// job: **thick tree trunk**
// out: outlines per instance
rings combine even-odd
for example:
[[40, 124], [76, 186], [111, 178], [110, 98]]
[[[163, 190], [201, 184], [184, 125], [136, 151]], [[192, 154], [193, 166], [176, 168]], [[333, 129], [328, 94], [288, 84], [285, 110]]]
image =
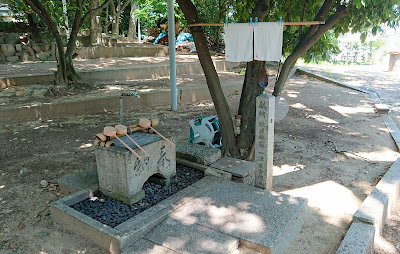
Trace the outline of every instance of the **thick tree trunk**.
[[[238, 156], [238, 151], [235, 140], [233, 129], [233, 124], [229, 107], [221, 87], [218, 75], [213, 64], [204, 33], [201, 27], [193, 27], [191, 30], [195, 43], [199, 59], [206, 77], [208, 87], [211, 95], [220, 121], [223, 147], [222, 145], [222, 151], [223, 155]], [[190, 0], [177, 0], [178, 3], [184, 14], [188, 24], [201, 23], [201, 21], [196, 8]]]
[[[100, 11], [100, 10], [93, 12], [90, 16], [90, 41], [91, 45], [97, 45], [101, 44], [101, 36], [100, 38], [101, 30]], [[90, 0], [90, 9], [94, 9], [100, 6], [100, 0]]]
[[113, 20], [112, 25], [112, 34], [117, 35], [119, 35], [119, 22], [120, 16], [118, 15], [116, 15]]
[[56, 83], [68, 85], [69, 81], [73, 81], [80, 78], [75, 71], [72, 62], [72, 54], [75, 49], [75, 44], [77, 37], [78, 31], [82, 24], [88, 17], [92, 12], [99, 10], [108, 4], [110, 0], [106, 0], [102, 5], [94, 9], [89, 10], [83, 17], [82, 15], [83, 5], [82, 1], [78, 0], [77, 5], [76, 11], [71, 33], [69, 40], [67, 44], [67, 49], [64, 54], [64, 44], [58, 31], [57, 27], [49, 13], [47, 9], [37, 0], [24, 0], [40, 17], [46, 24], [48, 26], [49, 30], [55, 38], [58, 51], [56, 80]]
[[137, 19], [134, 13], [137, 8], [137, 2], [135, 1], [136, 2], [132, 2], [131, 5], [130, 18], [128, 32], [128, 37], [131, 38], [136, 39], [137, 37], [136, 35]]
[[[261, 69], [265, 67], [265, 62], [259, 61], [252, 61], [247, 64], [244, 83], [243, 85], [239, 108], [238, 115], [242, 115], [241, 131], [238, 140], [238, 145], [241, 154], [245, 159], [249, 159], [251, 156], [251, 148], [254, 142], [255, 131], [256, 113], [256, 97], [262, 94], [262, 89], [258, 84], [258, 77]], [[252, 18], [258, 17], [259, 20], [262, 21], [268, 12], [270, 7], [270, 0], [259, 0], [256, 4], [252, 12]]]
[[28, 22], [30, 30], [31, 30], [32, 36], [33, 41], [37, 43], [42, 43], [42, 37], [41, 39], [40, 31], [36, 22], [35, 23], [31, 12], [28, 12], [27, 15]]
[[64, 50], [64, 45], [61, 38], [56, 25], [53, 21], [50, 15], [43, 5], [37, 0], [24, 0], [40, 17], [46, 24], [54, 37], [56, 42], [58, 53], [57, 65], [56, 82], [61, 85], [65, 85], [69, 83], [66, 75], [66, 64]]
[[256, 97], [262, 94], [262, 88], [258, 84], [258, 75], [261, 69], [265, 67], [265, 62], [261, 61], [253, 61], [248, 63], [247, 64], [245, 78], [243, 86], [242, 91], [238, 113], [238, 115], [242, 115], [241, 131], [240, 135], [238, 139], [238, 146], [240, 150], [242, 155], [246, 157], [249, 155], [248, 152], [254, 141], [255, 132], [256, 112]]

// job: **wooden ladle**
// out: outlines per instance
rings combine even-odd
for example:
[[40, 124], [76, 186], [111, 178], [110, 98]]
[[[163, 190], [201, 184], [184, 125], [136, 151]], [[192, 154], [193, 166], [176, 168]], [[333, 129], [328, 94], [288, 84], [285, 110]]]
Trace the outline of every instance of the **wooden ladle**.
[[128, 137], [142, 152], [146, 154], [147, 157], [150, 157], [150, 155], [140, 146], [139, 145], [136, 141], [127, 134], [127, 126], [123, 125], [116, 125], [115, 127], [117, 134], [124, 135]]
[[104, 126], [103, 134], [110, 137], [114, 137], [116, 138], [129, 150], [139, 159], [141, 159], [143, 158], [139, 155], [131, 148], [117, 136], [117, 132], [115, 128], [111, 126], [106, 126], [105, 128]]
[[[143, 118], [139, 120], [139, 126], [143, 127], [144, 128], [148, 128], [152, 130], [158, 135], [166, 141], [170, 143], [173, 146], [175, 146], [175, 144], [169, 140], [157, 131], [151, 126], [151, 120], [144, 118]], [[157, 123], [158, 125], [158, 122]]]

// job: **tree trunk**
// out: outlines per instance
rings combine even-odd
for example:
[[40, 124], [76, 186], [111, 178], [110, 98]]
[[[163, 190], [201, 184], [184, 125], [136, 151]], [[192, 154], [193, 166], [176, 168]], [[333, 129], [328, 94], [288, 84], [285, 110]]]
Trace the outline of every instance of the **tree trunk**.
[[[251, 156], [251, 148], [254, 142], [255, 133], [256, 111], [256, 97], [262, 94], [262, 88], [258, 84], [258, 77], [261, 69], [265, 67], [265, 61], [253, 61], [248, 63], [247, 62], [244, 84], [243, 83], [242, 93], [239, 106], [238, 115], [242, 115], [241, 129], [239, 138], [238, 139], [238, 145], [241, 154], [245, 159], [249, 159]], [[270, 0], [259, 0], [256, 4], [252, 12], [252, 17], [258, 17], [259, 20], [262, 21], [268, 12], [270, 5]]]
[[[97, 45], [101, 44], [101, 40], [100, 36], [101, 32], [100, 10], [93, 12], [92, 13], [90, 16], [90, 44], [93, 45]], [[100, 6], [100, 0], [90, 0], [90, 9], [94, 9]]]
[[64, 85], [68, 84], [68, 81], [66, 73], [66, 64], [64, 50], [64, 45], [62, 41], [61, 37], [58, 31], [57, 26], [54, 22], [49, 13], [44, 7], [38, 0], [24, 0], [26, 4], [30, 6], [40, 17], [46, 24], [55, 39], [58, 51], [56, 82], [57, 84]]
[[136, 35], [137, 19], [134, 13], [134, 12], [137, 8], [137, 2], [132, 2], [131, 5], [130, 18], [128, 32], [128, 37], [131, 38], [136, 39], [137, 37]]
[[38, 27], [36, 22], [34, 22], [33, 16], [31, 12], [28, 12], [27, 15], [28, 23], [32, 34], [32, 38], [35, 43], [42, 43], [42, 39], [40, 33], [40, 31]]
[[[201, 27], [192, 27], [191, 30], [194, 40], [200, 62], [206, 77], [208, 87], [211, 95], [220, 121], [222, 140], [223, 145], [222, 148], [222, 154], [224, 155], [238, 156], [238, 151], [235, 140], [233, 124], [229, 107], [221, 87], [218, 75], [213, 64], [204, 33]], [[201, 23], [201, 21], [196, 8], [190, 0], [177, 0], [178, 3], [184, 14], [188, 24]]]
[[254, 141], [255, 132], [256, 112], [256, 97], [262, 94], [262, 88], [258, 84], [258, 75], [261, 69], [265, 67], [265, 62], [261, 61], [254, 61], [247, 63], [244, 83], [243, 85], [239, 108], [238, 115], [242, 115], [241, 130], [240, 135], [238, 139], [238, 146], [241, 152], [244, 157], [248, 157], [250, 155], [248, 153]]
[[118, 14], [117, 13], [114, 17], [113, 21], [112, 22], [112, 34], [117, 35], [119, 35], [119, 23], [120, 15]]

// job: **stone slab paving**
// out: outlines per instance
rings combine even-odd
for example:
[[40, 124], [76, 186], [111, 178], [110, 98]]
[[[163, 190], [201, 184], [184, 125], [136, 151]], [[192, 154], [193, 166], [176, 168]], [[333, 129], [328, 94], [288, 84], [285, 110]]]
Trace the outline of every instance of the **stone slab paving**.
[[221, 150], [213, 147], [208, 147], [203, 145], [195, 144], [187, 142], [177, 142], [176, 147], [176, 154], [177, 158], [179, 158], [187, 160], [205, 165], [209, 165], [216, 162], [217, 161], [221, 158]]
[[239, 244], [239, 239], [197, 224], [177, 217], [171, 216], [145, 236], [145, 238], [157, 244], [176, 251], [180, 253], [205, 253], [203, 254], [229, 253], [238, 248]]
[[254, 162], [246, 161], [238, 159], [227, 157], [225, 157], [220, 160], [210, 165], [211, 167], [219, 169], [230, 173], [234, 176], [239, 177], [245, 177], [255, 172], [255, 164]]
[[167, 248], [156, 244], [148, 240], [142, 239], [141, 239], [128, 249], [122, 253], [125, 254], [173, 254], [180, 254]]
[[[270, 191], [263, 190], [250, 186], [229, 181], [223, 181], [222, 183], [199, 197], [189, 202], [182, 207], [170, 215], [174, 218], [179, 218], [188, 222], [190, 225], [195, 224], [209, 228], [237, 238], [259, 251], [273, 252], [288, 240], [284, 238], [293, 226], [302, 219], [298, 220], [305, 211], [307, 206], [307, 200], [302, 198], [294, 198], [290, 196]], [[191, 253], [196, 253], [194, 249]]]

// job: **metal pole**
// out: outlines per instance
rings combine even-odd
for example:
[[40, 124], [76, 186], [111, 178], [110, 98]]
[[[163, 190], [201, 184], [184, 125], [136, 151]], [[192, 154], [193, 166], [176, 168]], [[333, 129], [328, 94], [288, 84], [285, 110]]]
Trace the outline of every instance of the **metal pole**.
[[170, 75], [171, 97], [171, 107], [172, 111], [176, 111], [177, 109], [177, 94], [176, 73], [176, 68], [175, 47], [175, 28], [174, 7], [174, 0], [168, 0], [168, 39], [169, 49], [170, 71]]

